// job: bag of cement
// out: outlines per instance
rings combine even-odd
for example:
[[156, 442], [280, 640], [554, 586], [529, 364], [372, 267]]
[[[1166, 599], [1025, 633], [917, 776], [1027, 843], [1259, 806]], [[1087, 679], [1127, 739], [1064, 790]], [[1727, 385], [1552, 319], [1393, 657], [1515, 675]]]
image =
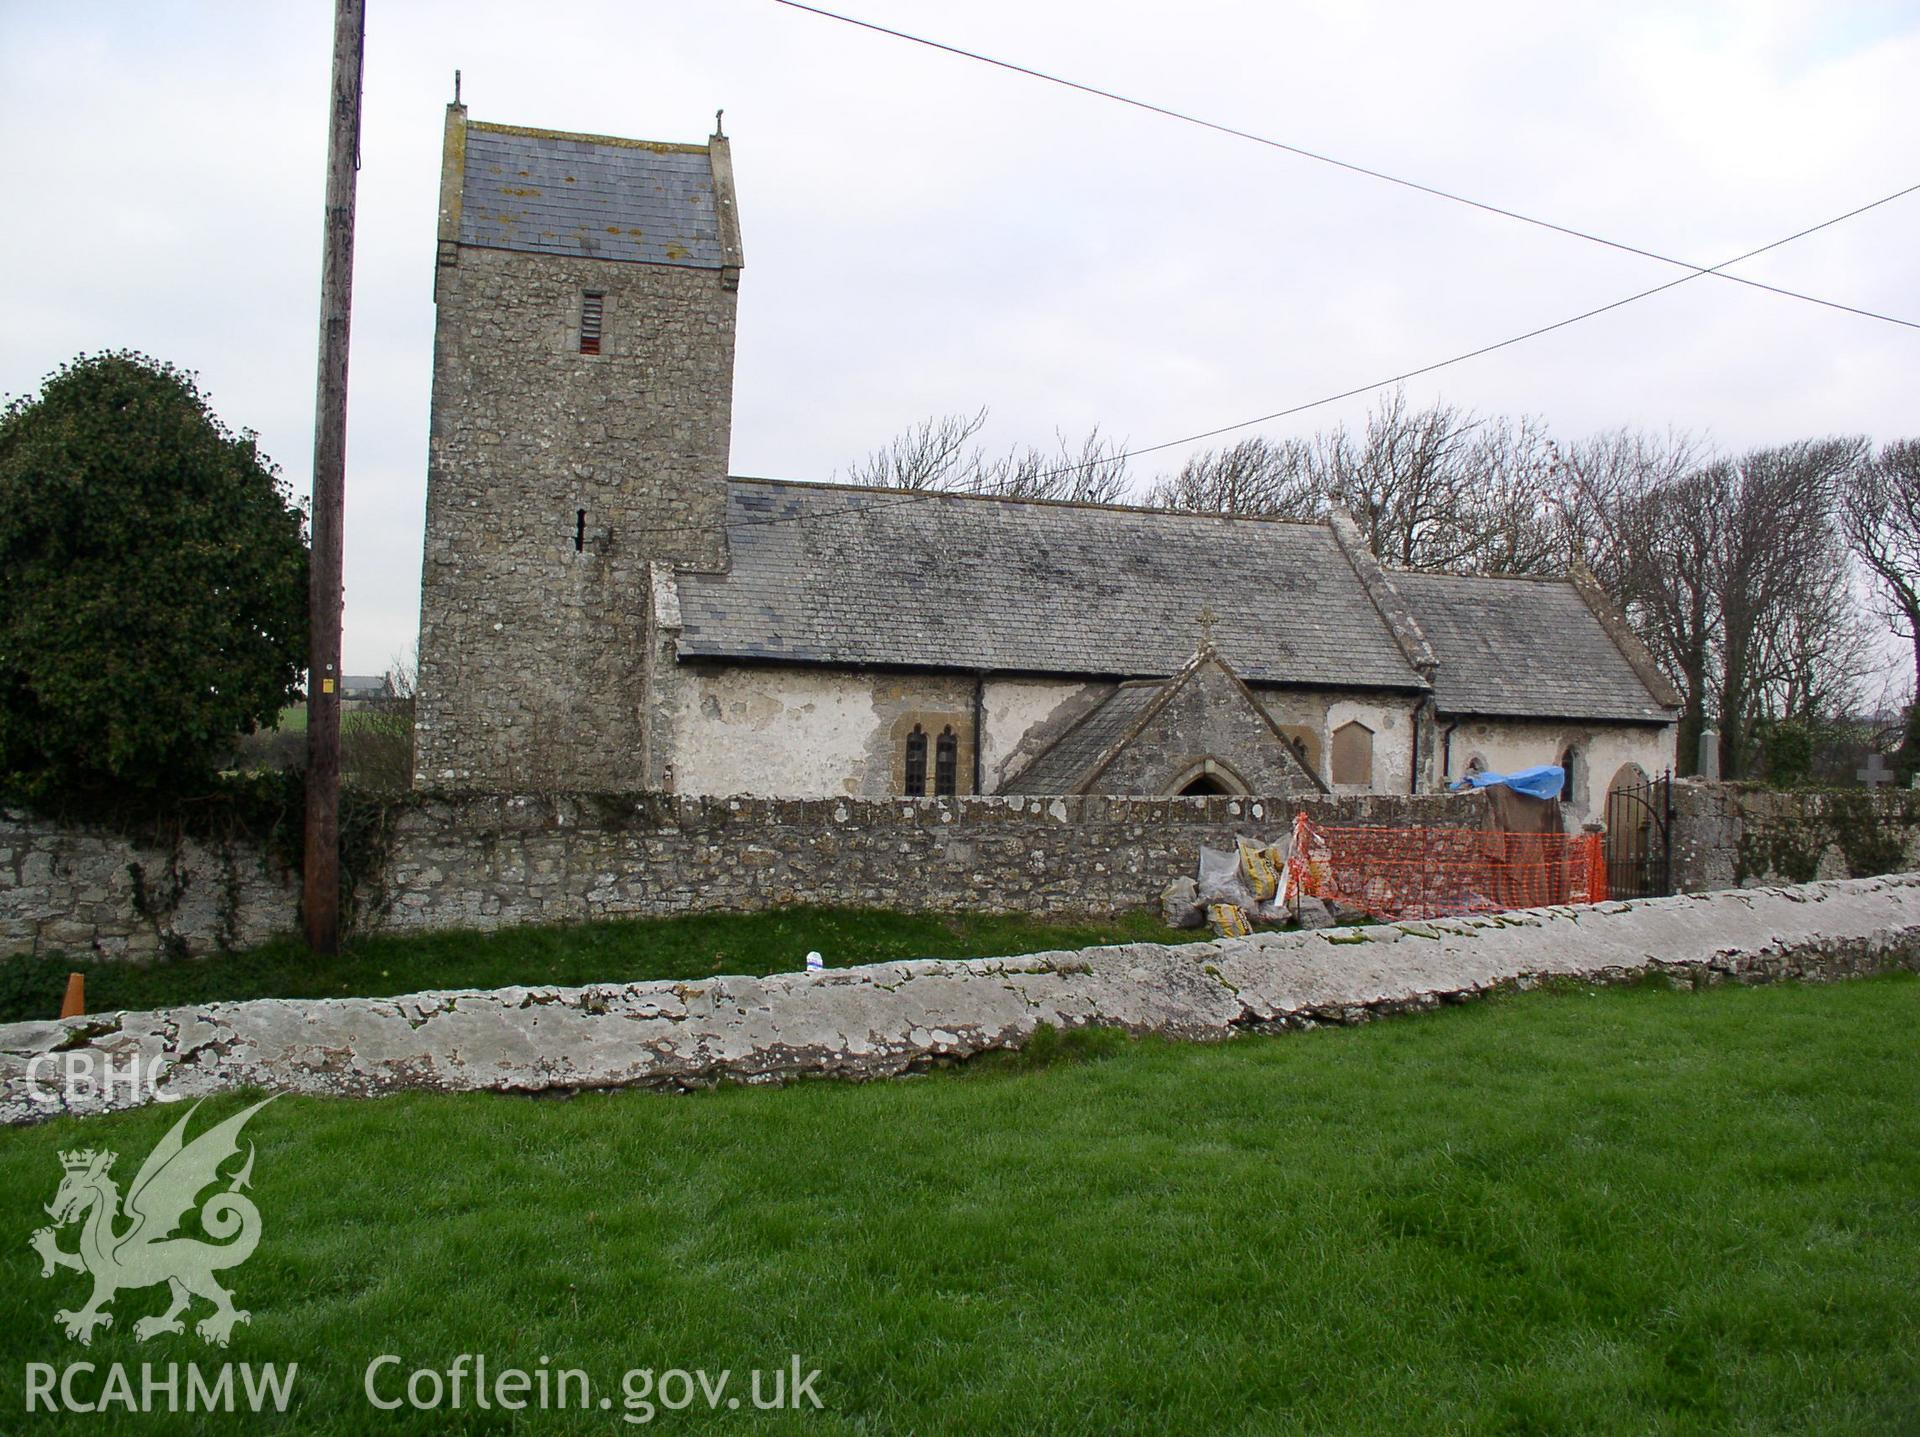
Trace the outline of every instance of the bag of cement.
[[1266, 903], [1274, 897], [1278, 886], [1279, 870], [1273, 860], [1271, 849], [1244, 839], [1237, 840], [1238, 870], [1242, 881], [1257, 903]]
[[1182, 876], [1171, 881], [1160, 894], [1160, 906], [1163, 919], [1168, 926], [1178, 929], [1198, 928], [1205, 924], [1206, 916], [1199, 899], [1198, 887], [1194, 879]]
[[1220, 851], [1202, 846], [1199, 852], [1198, 900], [1204, 904], [1224, 903], [1246, 908], [1256, 901], [1241, 875], [1238, 850]]
[[1242, 937], [1250, 935], [1252, 929], [1245, 910], [1238, 905], [1229, 903], [1215, 903], [1208, 906], [1206, 910], [1209, 925], [1216, 937]]
[[1248, 912], [1255, 923], [1282, 923], [1291, 919], [1298, 902], [1297, 879], [1289, 865], [1288, 854], [1291, 847], [1291, 836], [1287, 835], [1280, 842], [1259, 848], [1257, 861], [1249, 863], [1243, 846], [1242, 852], [1243, 866], [1252, 866], [1257, 873], [1262, 867], [1272, 870], [1273, 890], [1270, 896], [1259, 900]]

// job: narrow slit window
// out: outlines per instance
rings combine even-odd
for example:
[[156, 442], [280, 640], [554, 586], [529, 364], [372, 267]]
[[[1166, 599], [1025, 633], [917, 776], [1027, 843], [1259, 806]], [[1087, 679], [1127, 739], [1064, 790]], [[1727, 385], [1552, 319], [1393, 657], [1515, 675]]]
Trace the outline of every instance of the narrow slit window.
[[917, 723], [905, 741], [905, 793], [910, 796], [924, 796], [926, 791], [928, 737]]
[[957, 775], [957, 738], [949, 725], [939, 737], [936, 744], [935, 783], [935, 796], [950, 797], [956, 795]]
[[583, 299], [580, 324], [580, 350], [582, 354], [597, 355], [601, 353], [604, 297], [603, 292], [586, 292]]
[[576, 510], [576, 525], [574, 539], [574, 547], [577, 552], [582, 552], [584, 548], [584, 543], [586, 516], [586, 510], [584, 508]]

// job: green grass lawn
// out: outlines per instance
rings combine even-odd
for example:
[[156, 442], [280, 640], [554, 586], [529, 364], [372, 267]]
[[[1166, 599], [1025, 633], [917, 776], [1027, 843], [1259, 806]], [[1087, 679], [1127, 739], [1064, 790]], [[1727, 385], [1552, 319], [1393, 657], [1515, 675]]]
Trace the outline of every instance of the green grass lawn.
[[[302, 702], [281, 709], [274, 725], [274, 731], [304, 733], [308, 726], [308, 707]], [[371, 715], [365, 710], [355, 710], [341, 714], [341, 725], [343, 732], [350, 732], [365, 722]]]
[[992, 956], [1141, 940], [1174, 941], [1207, 938], [1205, 931], [1177, 933], [1143, 912], [1105, 922], [1051, 923], [1016, 915], [914, 915], [813, 908], [792, 908], [756, 914], [710, 914], [556, 927], [519, 927], [491, 933], [439, 932], [366, 937], [348, 942], [338, 958], [319, 962], [297, 941], [283, 940], [238, 954], [137, 964], [33, 957], [0, 958], [0, 1022], [57, 1015], [69, 971], [85, 974], [88, 1011], [157, 1008], [204, 1001], [272, 997], [380, 996], [438, 988], [587, 984], [800, 970], [809, 951], [819, 951], [830, 967], [906, 958]]
[[[420, 1095], [368, 1102], [280, 1099], [253, 1119], [254, 1185], [267, 1236], [229, 1280], [252, 1315], [225, 1358], [301, 1365], [284, 1418], [76, 1417], [58, 1430], [342, 1433], [619, 1430], [620, 1374], [630, 1368], [772, 1369], [799, 1353], [825, 1408], [796, 1414], [657, 1412], [663, 1429], [819, 1433], [1914, 1433], [1920, 1387], [1920, 981], [1900, 976], [1833, 986], [1542, 991], [1361, 1027], [1191, 1047], [1100, 1036], [1058, 1043], [1051, 1064], [1012, 1056], [917, 1080], [564, 1099]], [[219, 1361], [193, 1337], [134, 1341], [132, 1320], [164, 1305], [157, 1291], [122, 1295], [116, 1325], [82, 1350], [54, 1328], [52, 1312], [85, 1296], [77, 1273], [44, 1281], [26, 1243], [60, 1177], [57, 1149], [109, 1145], [130, 1172], [180, 1109], [54, 1123], [0, 1137], [0, 1429], [50, 1430], [22, 1412], [25, 1363]], [[533, 1371], [542, 1358], [589, 1373], [612, 1412], [375, 1412], [360, 1395], [366, 1363], [384, 1352], [441, 1371], [461, 1352]], [[195, 1125], [241, 1107], [226, 1097], [203, 1108]]]

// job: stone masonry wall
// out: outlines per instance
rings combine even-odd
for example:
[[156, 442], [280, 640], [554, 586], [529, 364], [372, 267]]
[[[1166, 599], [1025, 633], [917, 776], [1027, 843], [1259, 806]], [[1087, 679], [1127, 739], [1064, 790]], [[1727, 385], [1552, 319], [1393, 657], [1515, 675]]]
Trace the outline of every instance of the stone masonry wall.
[[1693, 892], [1920, 869], [1920, 792], [1909, 790], [1771, 790], [1748, 784], [1686, 780], [1674, 784], [1673, 874], [1676, 891]]
[[1269, 794], [1318, 794], [1320, 789], [1282, 738], [1273, 731], [1227, 671], [1214, 662], [1205, 662], [1093, 782], [1103, 792], [1161, 794], [1171, 792], [1205, 760], [1214, 758], [1231, 769], [1233, 780], [1222, 787]]
[[1103, 915], [1149, 906], [1171, 878], [1194, 873], [1199, 846], [1229, 847], [1235, 835], [1277, 839], [1303, 808], [1322, 822], [1453, 826], [1477, 822], [1479, 807], [1448, 797], [1149, 799], [1017, 796], [951, 799], [799, 800], [521, 796], [429, 805], [402, 818], [394, 843], [387, 927], [475, 927], [813, 903], [883, 907], [912, 911], [979, 911]]
[[186, 839], [177, 848], [137, 844], [105, 831], [63, 827], [18, 811], [0, 810], [0, 956], [57, 952], [103, 958], [141, 958], [251, 946], [296, 926], [299, 879], [257, 849], [241, 843], [217, 846]]
[[[422, 592], [416, 771], [423, 786], [490, 790], [643, 788], [648, 561], [714, 569], [723, 563], [736, 295], [722, 270], [558, 257], [461, 246], [438, 272], [434, 378]], [[605, 294], [601, 353], [579, 353], [580, 306], [587, 289]]]
[[[720, 909], [749, 910], [790, 903], [881, 906], [909, 910], [1106, 914], [1151, 905], [1169, 878], [1194, 873], [1199, 845], [1229, 846], [1234, 835], [1276, 838], [1302, 807], [1324, 822], [1448, 824], [1471, 821], [1475, 808], [1444, 797], [1347, 799], [1144, 799], [999, 797], [946, 800], [774, 800], [572, 795], [430, 799], [398, 816], [379, 902], [365, 926], [414, 929], [501, 926]], [[10, 813], [0, 816], [0, 954], [60, 952], [115, 958], [251, 945], [296, 927], [298, 882], [258, 852], [238, 846], [223, 852], [188, 843], [176, 853]], [[136, 865], [169, 904], [142, 912], [131, 875]]]
[[[1150, 905], [1169, 878], [1194, 871], [1199, 846], [1227, 847], [1234, 836], [1277, 837], [1301, 808], [1324, 824], [1455, 825], [1477, 822], [1478, 807], [1451, 796], [1155, 799], [1007, 796], [945, 800], [793, 800], [564, 795], [424, 799], [398, 816], [372, 926], [411, 929], [477, 927], [809, 903], [882, 906], [915, 911], [991, 910], [1096, 916]], [[297, 927], [298, 880], [246, 845], [158, 847], [0, 811], [0, 955], [61, 952], [116, 958], [249, 946]], [[1780, 793], [1694, 782], [1676, 784], [1675, 880], [1687, 892], [1920, 867], [1920, 793]]]

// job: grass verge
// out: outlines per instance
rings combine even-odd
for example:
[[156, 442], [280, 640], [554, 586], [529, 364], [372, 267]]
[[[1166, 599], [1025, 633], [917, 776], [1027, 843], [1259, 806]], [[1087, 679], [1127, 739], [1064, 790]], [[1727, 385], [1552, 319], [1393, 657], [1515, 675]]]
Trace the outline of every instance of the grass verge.
[[[22, 1407], [26, 1363], [298, 1362], [292, 1405], [283, 1416], [72, 1417], [71, 1430], [341, 1433], [622, 1430], [622, 1372], [635, 1368], [773, 1369], [799, 1353], [824, 1410], [655, 1412], [668, 1430], [773, 1433], [1902, 1433], [1920, 1410], [1920, 980], [1895, 977], [1843, 984], [1676, 992], [1655, 986], [1531, 993], [1365, 1027], [1193, 1046], [1067, 1035], [1044, 1062], [1010, 1060], [906, 1082], [537, 1099], [419, 1094], [367, 1103], [280, 1098], [248, 1127], [265, 1239], [229, 1280], [253, 1318], [223, 1355], [186, 1336], [134, 1341], [133, 1320], [165, 1305], [157, 1289], [121, 1295], [115, 1325], [82, 1350], [55, 1329], [52, 1313], [85, 1297], [77, 1273], [44, 1280], [25, 1242], [60, 1179], [58, 1149], [114, 1147], [129, 1172], [178, 1117], [178, 1108], [57, 1122], [0, 1140], [0, 1404], [9, 1430], [66, 1430]], [[538, 1412], [373, 1410], [362, 1395], [369, 1361], [399, 1356], [376, 1388], [391, 1398], [416, 1366], [444, 1372], [459, 1353], [487, 1353], [490, 1368], [581, 1368], [614, 1408]], [[242, 1105], [226, 1097], [203, 1108], [195, 1127]]]
[[1177, 933], [1143, 911], [1102, 922], [1047, 922], [1017, 915], [903, 915], [886, 912], [797, 907], [752, 914], [709, 914], [548, 927], [517, 927], [489, 933], [444, 932], [377, 935], [350, 940], [334, 960], [317, 960], [296, 940], [280, 940], [243, 953], [138, 963], [21, 956], [0, 960], [0, 1023], [57, 1015], [69, 971], [85, 974], [88, 1011], [139, 1010], [210, 1001], [270, 997], [384, 996], [427, 989], [627, 982], [799, 970], [811, 950], [836, 967], [906, 958], [993, 956], [1136, 941], [1184, 941], [1209, 937], [1205, 931]]

